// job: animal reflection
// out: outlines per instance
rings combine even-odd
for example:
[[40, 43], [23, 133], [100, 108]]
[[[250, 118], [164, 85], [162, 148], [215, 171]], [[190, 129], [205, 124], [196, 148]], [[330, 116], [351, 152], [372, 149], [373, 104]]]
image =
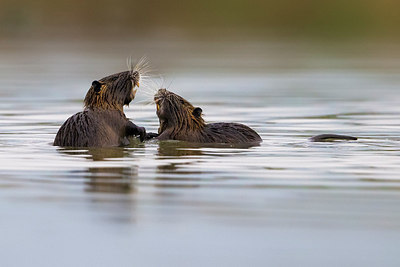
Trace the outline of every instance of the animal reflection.
[[194, 156], [199, 156], [203, 155], [200, 145], [189, 143], [178, 141], [160, 141], [159, 144], [158, 150], [158, 154], [156, 154], [160, 157], [173, 157]]
[[102, 161], [106, 159], [113, 158], [123, 158], [129, 155], [130, 154], [128, 150], [126, 150], [122, 147], [113, 147], [109, 148], [96, 148], [80, 149], [76, 148], [66, 149], [58, 149], [57, 151], [62, 154], [70, 156], [83, 157], [87, 159], [90, 159], [94, 161]]
[[[87, 168], [84, 172], [85, 184], [88, 186], [84, 189], [89, 192], [130, 193], [135, 191], [134, 182], [137, 178], [138, 175], [137, 166], [117, 167], [110, 166], [110, 167], [103, 166], [101, 167], [93, 167]], [[94, 161], [106, 161], [110, 159], [115, 159], [128, 157], [132, 157], [131, 152], [121, 147], [113, 147], [111, 148], [100, 148], [78, 149], [59, 149], [58, 152], [73, 157], [82, 157]]]
[[137, 178], [137, 167], [136, 166], [132, 167], [114, 167], [88, 168], [86, 177], [87, 179], [85, 183], [87, 186], [85, 190], [88, 192], [96, 192], [119, 193], [131, 193], [135, 191], [134, 182]]

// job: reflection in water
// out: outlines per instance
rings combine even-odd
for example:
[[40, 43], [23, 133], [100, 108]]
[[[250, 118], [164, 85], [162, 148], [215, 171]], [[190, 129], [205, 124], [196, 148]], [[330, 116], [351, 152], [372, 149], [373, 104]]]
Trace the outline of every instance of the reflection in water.
[[203, 154], [201, 150], [201, 145], [190, 143], [179, 141], [160, 141], [159, 143], [158, 152], [158, 156], [163, 157], [172, 157], [193, 156], [200, 156]]
[[127, 193], [134, 192], [134, 180], [138, 178], [137, 169], [136, 165], [131, 167], [121, 167], [99, 168], [89, 168], [85, 177], [89, 180], [85, 182], [88, 186], [85, 190], [89, 192]]
[[[203, 154], [200, 145], [196, 144], [179, 141], [160, 141], [158, 149], [158, 160], [162, 162], [165, 161], [165, 164], [158, 165], [156, 172], [158, 174], [155, 178], [157, 182], [154, 187], [198, 187], [199, 185], [192, 183], [186, 183], [191, 182], [198, 180], [197, 176], [203, 173], [201, 171], [192, 171], [194, 170], [186, 171], [182, 170], [182, 166], [186, 166], [197, 163], [196, 158], [200, 159]], [[186, 159], [189, 158], [191, 162], [176, 162], [176, 160], [182, 159]], [[168, 182], [178, 181], [178, 183], [170, 183]]]
[[258, 143], [254, 144], [247, 143], [237, 144], [231, 144], [209, 143], [205, 144], [197, 143], [191, 143], [180, 141], [159, 141], [158, 156], [165, 157], [170, 157], [193, 156], [201, 156], [205, 154], [203, 150], [206, 149], [216, 149], [222, 151], [230, 149], [243, 149], [245, 150], [254, 147], [261, 146]]
[[129, 155], [129, 151], [126, 150], [122, 147], [110, 147], [106, 148], [73, 148], [69, 149], [61, 148], [56, 150], [62, 154], [70, 155], [68, 156], [82, 157], [93, 160], [94, 161], [101, 161], [114, 158], [114, 159], [119, 158], [123, 158]]
[[[86, 178], [85, 184], [89, 186], [85, 190], [89, 192], [104, 192], [127, 193], [131, 193], [134, 189], [133, 184], [133, 180], [137, 178], [138, 175], [137, 166], [130, 166], [128, 167], [94, 167], [88, 168], [85, 172], [84, 178]], [[108, 148], [93, 148], [57, 149], [60, 153], [75, 157], [82, 157], [94, 161], [106, 161], [110, 159], [121, 159], [129, 156], [130, 152], [122, 147], [110, 147]]]

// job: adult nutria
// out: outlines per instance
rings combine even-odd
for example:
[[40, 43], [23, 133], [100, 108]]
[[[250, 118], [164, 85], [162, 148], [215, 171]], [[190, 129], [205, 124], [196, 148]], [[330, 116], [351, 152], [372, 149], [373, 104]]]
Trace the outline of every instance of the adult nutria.
[[202, 117], [202, 109], [198, 107], [194, 107], [190, 102], [178, 95], [165, 89], [159, 89], [154, 98], [157, 108], [157, 116], [159, 117], [160, 125], [158, 132], [158, 140], [179, 140], [200, 143], [218, 143], [241, 144], [249, 144], [251, 143], [258, 144], [262, 142], [261, 137], [252, 129], [245, 125], [237, 123], [214, 123], [206, 124]]
[[91, 86], [86, 95], [84, 102], [84, 110], [72, 116], [62, 125], [57, 134], [54, 141], [54, 146], [85, 147], [107, 147], [112, 146], [129, 145], [128, 136], [140, 136], [141, 141], [145, 140], [146, 134], [145, 128], [137, 126], [126, 118], [123, 109], [123, 105], [128, 105], [134, 99], [140, 79], [143, 66], [137, 66], [131, 70], [118, 73], [93, 81]]

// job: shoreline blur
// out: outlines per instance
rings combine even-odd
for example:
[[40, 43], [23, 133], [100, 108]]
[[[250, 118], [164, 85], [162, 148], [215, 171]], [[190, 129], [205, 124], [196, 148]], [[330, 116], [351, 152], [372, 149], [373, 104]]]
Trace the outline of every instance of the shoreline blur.
[[398, 40], [400, 20], [400, 2], [392, 0], [381, 1], [369, 0], [328, 0], [322, 1], [314, 0], [296, 1], [292, 0], [274, 1], [269, 0], [231, 1], [223, 0], [215, 2], [208, 0], [199, 1], [189, 0], [184, 2], [178, 1], [130, 1], [126, 0], [104, 1], [89, 0], [84, 2], [75, 0], [65, 1], [52, 1], [48, 0], [32, 1], [24, 0], [16, 1], [6, 0], [0, 2], [0, 36], [19, 37], [33, 37], [37, 36], [50, 37], [58, 36], [81, 37], [85, 36], [96, 37], [100, 34], [102, 39], [130, 36], [134, 38], [140, 36], [174, 36], [199, 39], [218, 38], [225, 36], [264, 38], [289, 38], [344, 39], [373, 38], [391, 40]]

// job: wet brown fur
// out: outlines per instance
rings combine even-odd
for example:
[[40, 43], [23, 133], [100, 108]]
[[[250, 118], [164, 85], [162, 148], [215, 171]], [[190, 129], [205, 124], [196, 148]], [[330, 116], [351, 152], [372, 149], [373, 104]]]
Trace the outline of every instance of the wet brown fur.
[[123, 106], [128, 104], [134, 99], [136, 91], [134, 87], [139, 81], [139, 72], [126, 71], [111, 75], [94, 82], [87, 93], [84, 102], [84, 111], [78, 113], [72, 116], [62, 125], [57, 134], [54, 141], [54, 146], [83, 147], [103, 147], [125, 145], [129, 144], [127, 137], [130, 135], [145, 134], [144, 128], [138, 127], [128, 120], [123, 111]]
[[160, 89], [154, 97], [157, 107], [157, 113], [160, 123], [158, 140], [179, 140], [200, 143], [227, 143], [231, 144], [254, 143], [258, 143], [262, 142], [261, 137], [252, 129], [245, 125], [236, 123], [215, 123], [207, 124], [202, 117], [201, 109], [193, 106], [190, 102], [180, 96], [165, 89]]

